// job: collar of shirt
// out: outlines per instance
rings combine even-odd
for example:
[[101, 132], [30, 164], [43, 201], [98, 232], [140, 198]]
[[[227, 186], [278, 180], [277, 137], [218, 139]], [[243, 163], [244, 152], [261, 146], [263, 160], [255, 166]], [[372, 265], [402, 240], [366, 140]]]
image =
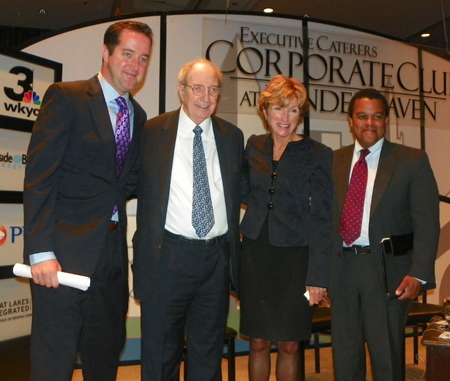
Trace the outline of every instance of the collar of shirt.
[[[113, 107], [116, 111], [116, 115], [119, 110], [119, 107], [115, 101], [115, 99], [121, 95], [115, 90], [103, 76], [99, 71], [98, 77], [106, 103], [107, 103], [108, 107]], [[127, 105], [131, 111], [131, 107], [129, 97], [129, 93], [127, 92], [126, 94], [122, 96], [122, 97], [126, 99]]]
[[[184, 111], [183, 107], [181, 107], [178, 126], [178, 131], [177, 133], [181, 136], [185, 138], [189, 137], [193, 140], [194, 135], [192, 131], [197, 126], [188, 116]], [[199, 125], [203, 129], [202, 136], [203, 141], [209, 140], [212, 136], [213, 132], [212, 127], [212, 121], [210, 117], [206, 119]]]
[[[379, 158], [380, 157], [381, 149], [384, 141], [384, 137], [376, 143], [372, 146], [368, 148], [370, 152], [366, 157], [366, 161], [369, 167], [374, 163], [376, 163], [375, 169], [377, 167]], [[364, 149], [359, 143], [358, 141], [355, 141], [355, 146], [352, 163], [352, 169], [354, 164], [358, 159], [359, 159], [361, 150]]]

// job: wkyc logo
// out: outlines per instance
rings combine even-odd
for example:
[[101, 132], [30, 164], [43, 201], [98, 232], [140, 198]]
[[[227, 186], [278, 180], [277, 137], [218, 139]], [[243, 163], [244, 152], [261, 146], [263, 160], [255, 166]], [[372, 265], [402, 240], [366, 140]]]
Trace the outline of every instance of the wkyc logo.
[[[0, 246], [1, 246], [8, 243], [9, 242], [13, 244], [17, 243], [18, 239], [17, 238], [23, 235], [23, 227], [17, 226], [11, 226], [9, 227], [10, 231], [10, 234], [8, 234], [7, 230], [3, 225], [0, 225]], [[8, 241], [8, 235], [11, 237]]]
[[17, 76], [17, 85], [13, 88], [4, 86], [4, 92], [7, 97], [13, 101], [19, 103], [10, 103], [4, 102], [5, 111], [11, 112], [28, 117], [32, 115], [37, 116], [39, 108], [30, 107], [31, 105], [36, 106], [41, 106], [40, 96], [33, 91], [33, 80], [34, 74], [32, 70], [26, 67], [21, 66], [17, 66], [10, 69], [9, 73]]

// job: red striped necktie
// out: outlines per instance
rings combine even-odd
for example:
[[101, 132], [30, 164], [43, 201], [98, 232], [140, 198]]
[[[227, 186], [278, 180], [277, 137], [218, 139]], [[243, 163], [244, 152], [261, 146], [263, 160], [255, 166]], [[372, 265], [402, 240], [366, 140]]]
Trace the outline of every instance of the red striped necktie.
[[361, 229], [364, 206], [365, 194], [367, 185], [368, 173], [368, 168], [365, 158], [370, 152], [367, 148], [360, 151], [359, 160], [355, 163], [348, 188], [344, 205], [341, 222], [339, 233], [345, 243], [350, 246], [361, 234]]

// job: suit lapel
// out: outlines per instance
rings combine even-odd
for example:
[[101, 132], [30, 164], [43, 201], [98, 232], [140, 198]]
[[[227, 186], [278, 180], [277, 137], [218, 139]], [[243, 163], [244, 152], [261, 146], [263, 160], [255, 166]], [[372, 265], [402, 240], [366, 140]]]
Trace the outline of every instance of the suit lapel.
[[179, 110], [171, 115], [163, 125], [158, 133], [160, 135], [155, 135], [155, 141], [158, 142], [156, 148], [158, 152], [157, 159], [158, 157], [158, 167], [159, 185], [162, 192], [159, 192], [160, 198], [159, 203], [161, 210], [161, 215], [166, 215], [169, 195], [174, 152], [178, 127], [179, 114]]
[[374, 185], [373, 196], [372, 194], [371, 210], [370, 214], [372, 216], [378, 205], [382, 196], [386, 189], [393, 172], [395, 166], [397, 161], [397, 155], [395, 154], [394, 147], [389, 141], [385, 140], [381, 149], [377, 172]]
[[265, 161], [268, 166], [270, 171], [273, 171], [273, 139], [271, 138], [271, 134], [265, 134], [262, 142], [262, 146], [260, 147], [263, 154], [266, 159]]
[[226, 204], [227, 214], [231, 216], [229, 208], [231, 204], [228, 199], [230, 194], [232, 194], [230, 180], [231, 182], [231, 176], [228, 175], [231, 173], [231, 155], [229, 151], [229, 141], [227, 137], [227, 130], [219, 120], [213, 116], [212, 119], [213, 130], [215, 138], [218, 154], [224, 192]]
[[115, 139], [108, 111], [100, 84], [96, 75], [88, 81], [87, 103], [96, 128], [100, 138], [104, 143], [105, 141], [103, 154], [111, 158], [110, 162], [111, 164], [111, 170], [108, 170], [107, 173], [115, 176]]
[[354, 149], [354, 144], [341, 150], [340, 154], [335, 157], [335, 176], [336, 188], [339, 211], [342, 211], [344, 204], [349, 182], [349, 178], [351, 169], [351, 165]]
[[88, 106], [90, 110], [100, 137], [104, 141], [110, 143], [111, 147], [107, 147], [115, 150], [115, 142], [114, 135], [108, 111], [100, 84], [96, 76], [89, 80], [88, 97]]

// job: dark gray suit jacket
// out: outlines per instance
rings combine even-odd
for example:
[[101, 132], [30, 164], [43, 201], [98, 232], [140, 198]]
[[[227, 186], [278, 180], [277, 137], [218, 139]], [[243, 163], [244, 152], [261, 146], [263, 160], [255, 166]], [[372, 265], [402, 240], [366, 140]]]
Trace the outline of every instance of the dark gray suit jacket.
[[56, 83], [50, 86], [45, 95], [41, 109], [34, 126], [29, 146], [24, 188], [25, 258], [27, 264], [29, 255], [40, 252], [50, 251], [54, 252], [64, 271], [91, 276], [95, 269], [106, 236], [114, 205], [118, 204], [122, 238], [122, 249], [126, 260], [126, 221], [125, 203], [137, 181], [130, 178], [132, 172], [137, 173], [141, 131], [146, 119], [146, 113], [139, 104], [130, 98], [134, 106], [134, 123], [131, 147], [120, 179], [116, 180], [115, 169], [115, 140], [108, 111], [97, 75], [88, 80], [64, 83]]
[[[388, 270], [391, 275], [390, 281], [393, 287], [397, 287], [405, 275], [409, 275], [428, 282], [425, 288], [435, 288], [435, 274], [434, 267], [440, 230], [439, 215], [439, 197], [437, 185], [425, 151], [401, 145], [395, 144], [385, 140], [382, 147], [374, 187], [371, 206], [369, 228], [369, 235], [371, 254], [374, 270], [379, 273], [380, 284], [373, 287], [383, 287], [382, 279], [382, 267], [380, 247], [379, 243], [384, 237], [413, 233], [414, 237], [413, 250], [406, 255], [399, 257], [389, 256], [387, 263]], [[354, 145], [335, 151], [333, 161], [333, 171], [335, 186], [335, 194], [333, 204], [333, 247], [331, 263], [330, 294], [339, 287], [338, 278], [341, 270], [342, 240], [339, 233], [342, 211], [348, 186], [350, 169], [354, 149]]]
[[[248, 206], [240, 227], [240, 233], [254, 241], [259, 235], [263, 224], [268, 218], [270, 244], [277, 247], [294, 247], [309, 246], [309, 259], [306, 285], [313, 286], [328, 287], [329, 269], [329, 261], [331, 249], [331, 204], [333, 189], [331, 169], [332, 155], [331, 149], [320, 143], [308, 137], [288, 144], [276, 168], [277, 177], [273, 181], [271, 177], [273, 170], [273, 141], [270, 134], [256, 136], [252, 135], [248, 140], [244, 156], [244, 165], [248, 168], [247, 173], [249, 193], [242, 201]], [[274, 208], [269, 211], [267, 205], [270, 199], [274, 204]], [[268, 191], [272, 185], [276, 192], [271, 196]]]
[[[173, 157], [179, 118], [179, 109], [156, 117], [144, 124], [142, 158], [138, 186], [137, 230], [133, 239], [134, 249], [134, 259], [133, 263], [134, 277], [134, 291], [138, 300], [145, 300], [150, 296], [160, 259], [160, 250], [163, 239], [170, 187]], [[219, 159], [225, 197], [228, 227], [227, 238], [231, 264], [231, 280], [236, 289], [238, 255], [240, 247], [239, 236], [240, 192], [240, 176], [243, 159], [243, 136], [242, 131], [230, 123], [220, 118], [212, 116], [212, 121]]]

